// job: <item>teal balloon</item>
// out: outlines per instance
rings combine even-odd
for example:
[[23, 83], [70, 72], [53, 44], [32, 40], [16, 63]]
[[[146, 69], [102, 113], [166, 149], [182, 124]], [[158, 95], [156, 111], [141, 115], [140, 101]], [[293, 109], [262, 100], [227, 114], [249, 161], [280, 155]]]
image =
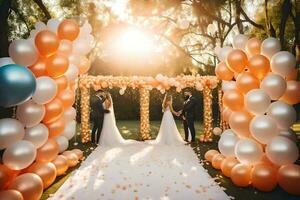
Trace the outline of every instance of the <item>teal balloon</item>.
[[30, 99], [34, 93], [36, 88], [36, 79], [32, 72], [28, 69], [25, 67], [15, 64], [11, 64], [0, 67], [0, 106], [5, 107], [9, 107], [21, 104], [26, 101]]

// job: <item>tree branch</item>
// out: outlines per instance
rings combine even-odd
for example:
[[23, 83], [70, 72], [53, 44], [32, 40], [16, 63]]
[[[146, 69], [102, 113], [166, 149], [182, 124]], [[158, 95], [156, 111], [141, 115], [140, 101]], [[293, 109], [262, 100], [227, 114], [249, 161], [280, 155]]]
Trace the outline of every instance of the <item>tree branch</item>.
[[22, 21], [23, 21], [27, 29], [27, 34], [29, 34], [31, 29], [30, 28], [28, 24], [25, 19], [25, 17], [21, 14], [23, 13], [20, 13], [18, 9], [13, 6], [11, 8], [21, 20]]
[[264, 26], [259, 24], [258, 24], [249, 18], [248, 16], [242, 8], [241, 7], [241, 11], [240, 9], [242, 15], [244, 16], [245, 20], [251, 24], [252, 25], [260, 29], [264, 30]]
[[33, 0], [39, 7], [41, 9], [45, 16], [47, 20], [51, 19], [52, 18], [50, 13], [44, 4], [42, 0]]

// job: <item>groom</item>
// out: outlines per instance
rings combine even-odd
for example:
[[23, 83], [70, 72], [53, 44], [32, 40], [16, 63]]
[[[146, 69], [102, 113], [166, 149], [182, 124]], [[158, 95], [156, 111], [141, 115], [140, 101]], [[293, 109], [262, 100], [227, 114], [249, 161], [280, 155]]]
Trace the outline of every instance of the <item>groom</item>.
[[182, 116], [185, 134], [185, 141], [188, 142], [188, 140], [189, 130], [191, 133], [191, 138], [192, 136], [191, 142], [195, 142], [195, 129], [194, 124], [195, 118], [196, 100], [193, 96], [191, 91], [190, 90], [186, 90], [184, 93], [184, 103], [183, 108], [180, 112], [179, 110], [179, 115]]
[[104, 91], [99, 89], [91, 99], [92, 100], [91, 104], [93, 116], [92, 118], [94, 126], [93, 124], [93, 127], [91, 136], [92, 138], [92, 143], [97, 144], [98, 144], [100, 136], [102, 129], [103, 124], [104, 116], [105, 113], [109, 113], [109, 110], [105, 110], [103, 106], [103, 102], [105, 101], [104, 95]]

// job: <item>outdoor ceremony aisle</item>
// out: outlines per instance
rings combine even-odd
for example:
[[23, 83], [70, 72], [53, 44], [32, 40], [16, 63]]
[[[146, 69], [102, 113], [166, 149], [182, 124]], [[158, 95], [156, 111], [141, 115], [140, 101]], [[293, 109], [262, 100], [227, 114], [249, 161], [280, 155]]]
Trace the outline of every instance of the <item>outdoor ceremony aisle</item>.
[[218, 184], [212, 179], [201, 165], [193, 150], [188, 146], [162, 146], [146, 144], [137, 144], [135, 145], [123, 146], [111, 148], [99, 147], [83, 162], [81, 167], [77, 170], [74, 173], [50, 199], [91, 200], [139, 200], [143, 199], [148, 200], [182, 200], [186, 199], [193, 200], [225, 200], [230, 199]]

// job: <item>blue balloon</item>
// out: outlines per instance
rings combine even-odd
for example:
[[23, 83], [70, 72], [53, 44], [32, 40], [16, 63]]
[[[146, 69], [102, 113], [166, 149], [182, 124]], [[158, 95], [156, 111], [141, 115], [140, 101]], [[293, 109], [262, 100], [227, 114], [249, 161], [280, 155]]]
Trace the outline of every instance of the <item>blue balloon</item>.
[[15, 64], [11, 64], [0, 67], [0, 106], [4, 107], [8, 107], [20, 104], [30, 99], [34, 93], [36, 88], [36, 79], [32, 72], [28, 69], [25, 67]]

